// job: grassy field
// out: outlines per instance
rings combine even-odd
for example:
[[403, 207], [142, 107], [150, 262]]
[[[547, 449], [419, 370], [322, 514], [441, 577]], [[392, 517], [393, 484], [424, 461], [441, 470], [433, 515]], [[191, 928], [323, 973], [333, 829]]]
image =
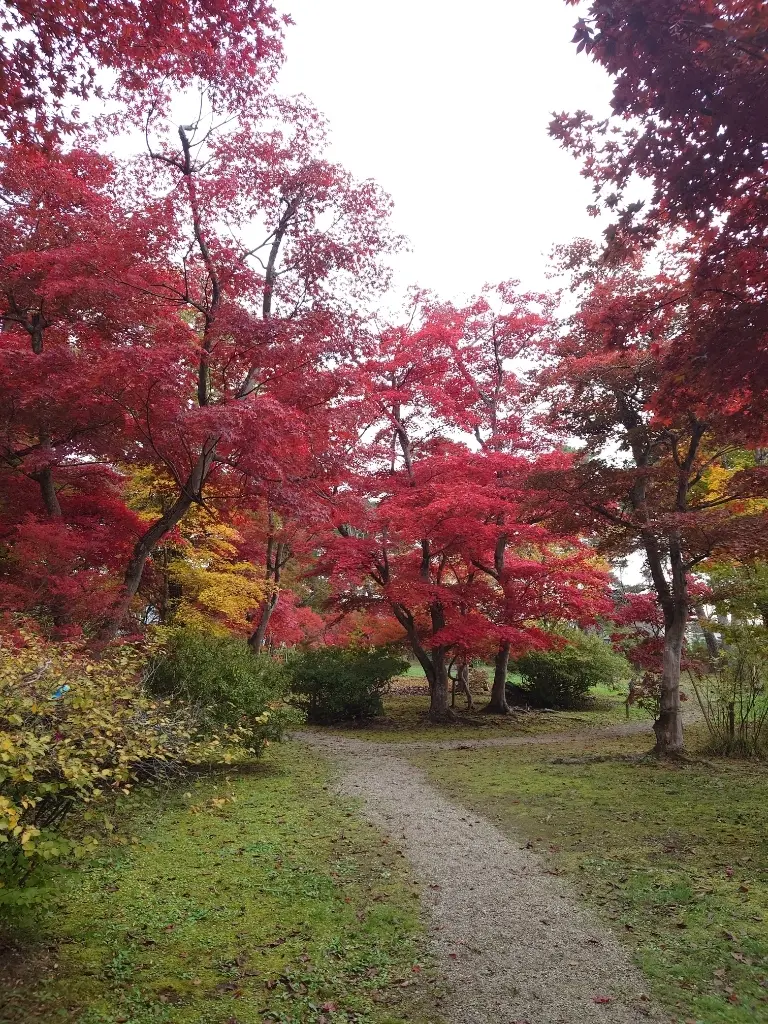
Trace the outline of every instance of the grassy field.
[[431, 724], [427, 719], [429, 695], [389, 693], [384, 699], [384, 714], [366, 724], [334, 727], [334, 733], [381, 742], [405, 742], [462, 739], [479, 739], [521, 735], [537, 735], [550, 732], [581, 732], [587, 729], [623, 724], [628, 721], [648, 722], [649, 742], [652, 738], [650, 716], [633, 706], [627, 714], [625, 693], [596, 686], [591, 692], [586, 706], [581, 710], [549, 712], [532, 710], [507, 716], [485, 715], [481, 709], [488, 700], [488, 694], [477, 694], [474, 699], [478, 709], [474, 714], [464, 711], [464, 698], [457, 694], [457, 723], [449, 725]]
[[57, 873], [48, 896], [28, 916], [25, 927], [0, 959], [0, 1020], [5, 1024], [76, 1022], [80, 1024], [252, 1024], [259, 1022], [334, 1024], [429, 1024], [438, 1020], [439, 990], [424, 954], [416, 893], [400, 853], [329, 792], [326, 768], [307, 753], [289, 745], [274, 752], [253, 772], [200, 780], [183, 791], [135, 796], [130, 816], [119, 821], [121, 838], [107, 842], [82, 871]]
[[411, 752], [409, 758], [422, 766], [441, 789], [518, 836], [525, 837], [548, 862], [550, 870], [569, 878], [576, 894], [597, 910], [631, 948], [657, 995], [680, 1022], [703, 1024], [744, 1024], [768, 1020], [768, 804], [766, 764], [695, 761], [672, 765], [641, 757], [648, 743], [638, 736], [610, 743], [583, 741], [575, 745]]
[[[181, 789], [138, 793], [115, 817], [115, 831], [79, 871], [56, 871], [46, 896], [29, 910], [0, 954], [0, 1024], [438, 1024], [443, 991], [425, 949], [416, 885], [397, 846], [361, 821], [353, 806], [332, 795], [327, 765], [296, 745], [272, 748], [263, 762], [252, 770], [203, 777]], [[626, 722], [623, 694], [597, 690], [591, 710], [512, 717], [463, 716], [457, 727], [426, 725], [427, 697], [390, 695], [384, 717], [367, 728], [334, 732], [395, 741], [579, 732], [582, 738], [537, 746], [403, 750], [442, 790], [530, 845], [628, 944], [657, 997], [679, 1024], [746, 1024], [768, 1020], [768, 764], [697, 759], [666, 765], [646, 756], [652, 734], [636, 736], [612, 740], [589, 734], [590, 728]], [[693, 750], [701, 739], [693, 728], [687, 733]]]

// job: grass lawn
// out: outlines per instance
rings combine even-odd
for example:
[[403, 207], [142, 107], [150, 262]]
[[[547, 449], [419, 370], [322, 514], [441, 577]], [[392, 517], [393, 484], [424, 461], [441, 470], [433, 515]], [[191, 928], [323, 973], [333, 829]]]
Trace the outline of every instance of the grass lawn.
[[120, 821], [120, 834], [140, 840], [107, 841], [81, 871], [56, 873], [48, 896], [29, 914], [26, 924], [0, 959], [0, 1021], [4, 1024], [75, 1022], [82, 1024], [246, 1024], [261, 1022], [332, 1024], [427, 1024], [439, 1020], [437, 983], [424, 954], [416, 891], [400, 853], [328, 791], [327, 768], [308, 753], [290, 745], [272, 749], [265, 761], [252, 771], [204, 778], [182, 790], [136, 795]]
[[529, 838], [534, 848], [548, 860], [551, 871], [568, 876], [576, 893], [597, 910], [632, 949], [658, 997], [681, 1022], [745, 1024], [768, 1019], [768, 766], [760, 763], [698, 762], [671, 765], [640, 758], [648, 743], [642, 737], [619, 741], [536, 747], [410, 752], [410, 759], [423, 766], [434, 782], [447, 793], [514, 833]]
[[[580, 732], [590, 728], [622, 724], [628, 721], [646, 721], [648, 725], [648, 744], [652, 739], [650, 717], [638, 708], [631, 707], [628, 720], [625, 707], [626, 694], [596, 686], [590, 693], [590, 705], [581, 710], [549, 712], [537, 711], [523, 712], [507, 716], [484, 715], [480, 710], [470, 714], [463, 710], [465, 702], [463, 696], [457, 694], [456, 707], [458, 722], [448, 725], [438, 725], [428, 722], [429, 696], [424, 694], [419, 695], [391, 693], [384, 697], [384, 714], [368, 723], [358, 726], [350, 725], [333, 727], [333, 731], [349, 736], [381, 742], [405, 742], [462, 739], [478, 739], [522, 735], [534, 735], [551, 732]], [[479, 694], [474, 697], [479, 710], [488, 702], [489, 694]]]

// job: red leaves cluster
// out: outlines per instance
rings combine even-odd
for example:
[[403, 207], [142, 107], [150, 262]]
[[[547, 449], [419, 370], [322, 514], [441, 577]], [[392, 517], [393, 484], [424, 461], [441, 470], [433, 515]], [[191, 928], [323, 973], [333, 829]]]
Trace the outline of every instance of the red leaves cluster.
[[0, 57], [0, 128], [14, 138], [51, 140], [77, 123], [77, 103], [103, 94], [112, 79], [112, 91], [125, 101], [142, 104], [150, 97], [155, 104], [174, 90], [202, 83], [218, 108], [243, 103], [259, 95], [274, 77], [282, 58], [282, 20], [266, 0], [144, 0], [134, 4], [121, 0], [59, 0], [42, 4], [25, 0], [12, 0], [4, 5]]
[[[591, 4], [588, 15], [577, 24], [575, 42], [614, 77], [613, 116], [600, 123], [584, 111], [556, 116], [550, 132], [582, 160], [584, 173], [593, 180], [597, 197], [612, 214], [613, 223], [608, 231], [609, 249], [615, 253], [637, 244], [669, 246], [669, 240], [688, 234], [690, 270], [682, 285], [695, 314], [688, 331], [669, 355], [668, 370], [671, 384], [661, 398], [666, 405], [681, 408], [679, 389], [738, 417], [741, 430], [760, 441], [765, 422], [764, 385], [768, 372], [768, 318], [766, 307], [768, 205], [764, 186], [768, 157], [768, 10], [759, 0], [602, 0]], [[652, 184], [651, 204], [631, 201], [632, 181], [636, 175]]]
[[[359, 326], [348, 302], [387, 284], [386, 254], [401, 243], [386, 227], [390, 201], [372, 182], [360, 182], [324, 157], [324, 124], [309, 104], [266, 95], [280, 52], [280, 24], [270, 5], [186, 1], [173, 4], [68, 4], [42, 11], [33, 28], [43, 52], [36, 86], [25, 77], [26, 42], [20, 38], [0, 51], [0, 114], [11, 137], [0, 153], [0, 315], [2, 322], [0, 405], [0, 461], [4, 490], [14, 495], [0, 509], [0, 578], [5, 606], [33, 608], [43, 618], [115, 631], [136, 606], [146, 562], [195, 504], [226, 514], [236, 504], [258, 516], [265, 507], [283, 531], [300, 514], [312, 532], [319, 498], [343, 480], [345, 454], [357, 434], [353, 376], [344, 369]], [[119, 164], [95, 151], [91, 135], [81, 131], [70, 146], [58, 143], [69, 92], [88, 95], [90, 67], [115, 71], [125, 119], [142, 109], [149, 152]], [[140, 520], [125, 504], [125, 481], [145, 469], [164, 484]], [[198, 85], [193, 124], [173, 125], [162, 91]], [[277, 589], [266, 537], [256, 559]], [[286, 635], [298, 629], [284, 600], [276, 613]], [[32, 10], [12, 4], [12, 24], [31, 26]], [[18, 110], [1, 92], [4, 87], [20, 97]], [[120, 124], [118, 114], [101, 127]]]
[[501, 304], [485, 297], [462, 309], [418, 300], [409, 326], [386, 330], [372, 345], [359, 370], [362, 401], [372, 420], [363, 452], [365, 468], [337, 498], [339, 535], [326, 543], [323, 567], [331, 577], [338, 601], [346, 608], [388, 609], [400, 624], [437, 691], [449, 660], [466, 663], [474, 657], [495, 658], [501, 650], [514, 657], [552, 642], [546, 626], [564, 620], [588, 623], [610, 606], [605, 597], [607, 576], [592, 550], [574, 535], [546, 527], [544, 509], [528, 482], [537, 469], [567, 464], [566, 456], [538, 453], [536, 435], [525, 430], [524, 379], [519, 356], [543, 344], [551, 325], [547, 302], [506, 285], [501, 290]]

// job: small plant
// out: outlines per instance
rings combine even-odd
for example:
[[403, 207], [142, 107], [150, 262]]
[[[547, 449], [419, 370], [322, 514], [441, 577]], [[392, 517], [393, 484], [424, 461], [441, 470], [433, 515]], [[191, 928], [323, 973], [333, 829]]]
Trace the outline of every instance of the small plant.
[[768, 640], [763, 630], [741, 628], [725, 638], [726, 642], [716, 663], [703, 663], [700, 668], [689, 668], [689, 675], [710, 736], [710, 751], [716, 755], [743, 757], [754, 756], [761, 753], [768, 720]]
[[292, 657], [288, 664], [292, 702], [305, 712], [310, 722], [321, 724], [350, 720], [360, 721], [372, 718], [383, 712], [382, 697], [392, 678], [407, 671], [408, 663], [387, 648], [326, 648], [303, 650]]
[[[147, 684], [149, 653], [143, 645], [115, 644], [95, 657], [80, 643], [52, 643], [33, 633], [22, 631], [0, 643], [0, 904], [13, 905], [32, 899], [39, 868], [50, 861], [81, 856], [95, 844], [93, 837], [83, 836], [82, 826], [95, 806], [117, 795], [128, 795], [137, 784], [162, 781], [182, 775], [190, 766], [247, 759], [259, 753], [267, 739], [280, 737], [288, 711], [271, 705], [283, 686], [278, 670], [261, 665], [239, 641], [216, 641], [188, 635], [170, 637], [167, 651], [155, 655], [151, 690]], [[77, 828], [65, 830], [66, 818], [80, 810]]]
[[583, 702], [590, 688], [599, 684], [610, 686], [630, 674], [630, 667], [624, 658], [616, 653], [608, 642], [596, 634], [586, 633], [576, 629], [566, 629], [554, 636], [555, 644], [548, 650], [533, 651], [517, 660], [516, 667], [521, 676], [520, 689], [531, 706], [558, 708], [574, 707]]
[[169, 632], [161, 652], [153, 659], [147, 685], [156, 696], [171, 698], [194, 709], [199, 728], [211, 736], [223, 727], [238, 730], [246, 739], [252, 751], [259, 754], [267, 741], [280, 740], [288, 723], [295, 717], [282, 701], [287, 687], [284, 667], [267, 654], [254, 655], [243, 640], [215, 635], [202, 629], [187, 627]]
[[152, 698], [143, 687], [148, 653], [138, 646], [123, 644], [108, 648], [96, 659], [77, 643], [50, 643], [29, 631], [0, 644], [0, 903], [24, 902], [27, 897], [19, 892], [45, 862], [81, 855], [94, 844], [93, 838], [72, 837], [63, 828], [70, 811], [86, 810], [108, 796], [129, 793], [137, 782], [164, 779], [181, 771], [184, 765], [224, 756], [228, 742], [237, 745], [243, 740], [237, 734], [212, 740], [200, 737], [190, 710]]

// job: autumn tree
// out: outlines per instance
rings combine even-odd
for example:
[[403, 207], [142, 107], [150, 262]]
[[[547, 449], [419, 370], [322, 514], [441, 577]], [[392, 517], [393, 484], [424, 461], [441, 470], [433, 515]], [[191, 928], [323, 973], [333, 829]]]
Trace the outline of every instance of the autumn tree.
[[465, 667], [475, 656], [496, 660], [496, 678], [489, 711], [507, 712], [504, 690], [509, 659], [552, 641], [544, 626], [561, 618], [594, 618], [594, 602], [605, 586], [605, 572], [577, 538], [554, 534], [527, 505], [526, 481], [535, 466], [535, 454], [522, 435], [515, 396], [517, 385], [513, 361], [540, 333], [545, 320], [538, 298], [512, 294], [512, 286], [504, 286], [505, 309], [495, 311], [485, 297], [463, 309], [426, 302], [408, 325], [383, 331], [362, 369], [369, 420], [364, 471], [338, 497], [339, 537], [326, 543], [326, 565], [340, 601], [348, 607], [371, 607], [384, 602], [401, 627], [431, 686], [430, 717], [438, 721], [451, 717], [448, 701], [450, 663]]
[[4, 499], [1, 511], [4, 553], [0, 567], [9, 606], [35, 607], [58, 628], [90, 620], [112, 602], [139, 521], [122, 499], [122, 464], [143, 454], [133, 447], [124, 409], [113, 398], [115, 380], [128, 380], [142, 359], [152, 358], [153, 342], [160, 340], [171, 353], [186, 342], [189, 332], [169, 303], [144, 297], [165, 282], [163, 242], [146, 231], [146, 222], [130, 215], [115, 195], [113, 161], [83, 149], [48, 152], [20, 143], [2, 149], [0, 169], [0, 293], [2, 385], [0, 389], [0, 457]]
[[[7, 386], [0, 398], [4, 411], [5, 465], [14, 476], [38, 483], [44, 514], [73, 536], [66, 514], [77, 467], [92, 480], [118, 474], [120, 466], [149, 466], [175, 484], [175, 497], [141, 531], [124, 559], [126, 532], [116, 542], [108, 573], [97, 571], [112, 593], [101, 603], [103, 637], [117, 632], [134, 606], [148, 558], [194, 506], [235, 489], [255, 506], [284, 484], [291, 490], [341, 463], [332, 452], [344, 449], [344, 415], [337, 410], [346, 383], [340, 367], [354, 343], [355, 321], [350, 305], [387, 283], [382, 257], [399, 242], [387, 230], [388, 200], [372, 182], [355, 182], [346, 171], [324, 159], [325, 130], [321, 119], [307, 103], [269, 97], [246, 76], [211, 83], [192, 61], [186, 84], [199, 90], [194, 122], [171, 125], [162, 95], [150, 90], [141, 102], [148, 153], [120, 165], [89, 150], [19, 142], [4, 150], [4, 254], [1, 304]], [[115, 558], [123, 558], [121, 593], [114, 593]], [[275, 52], [267, 45], [262, 54], [268, 80]], [[112, 114], [99, 125], [102, 135], [120, 124]], [[130, 536], [138, 523], [124, 510]]]
[[218, 108], [258, 96], [273, 80], [282, 60], [282, 32], [284, 21], [269, 2], [244, 0], [139, 0], [138, 4], [117, 0], [68, 0], [54, 5], [10, 0], [3, 5], [3, 35], [0, 41], [0, 128], [11, 140], [54, 142], [61, 134], [76, 131], [84, 122], [82, 105], [90, 99], [118, 99], [122, 106], [141, 105], [150, 93], [154, 103], [168, 101], [173, 91], [188, 87], [191, 79], [203, 84]]
[[[582, 161], [584, 173], [594, 182], [596, 208], [609, 210], [608, 250], [619, 253], [630, 245], [657, 246], [670, 231], [690, 234], [697, 251], [695, 265], [686, 285], [700, 312], [695, 325], [667, 354], [671, 373], [658, 401], [674, 408], [683, 379], [687, 385], [680, 408], [695, 394], [702, 409], [716, 401], [722, 411], [739, 417], [739, 430], [761, 441], [765, 423], [764, 384], [768, 372], [767, 263], [764, 239], [768, 224], [768, 207], [764, 187], [768, 146], [768, 12], [760, 0], [604, 0], [587, 4], [569, 0], [584, 14], [576, 26], [576, 46], [607, 70], [614, 81], [611, 117], [601, 120], [584, 111], [556, 116], [550, 132]], [[635, 188], [639, 177], [650, 191], [650, 201]]]
[[758, 467], [731, 474], [714, 495], [707, 483], [707, 474], [742, 443], [730, 418], [712, 410], [704, 416], [696, 403], [665, 416], [653, 412], [657, 392], [666, 385], [667, 354], [695, 325], [696, 310], [673, 270], [646, 276], [636, 260], [611, 270], [594, 263], [592, 276], [588, 273], [580, 309], [547, 355], [553, 361], [539, 372], [535, 393], [549, 402], [549, 423], [562, 437], [578, 438], [583, 447], [573, 468], [541, 476], [541, 483], [549, 492], [563, 523], [576, 531], [598, 535], [603, 552], [620, 555], [641, 549], [664, 618], [659, 715], [654, 725], [658, 754], [678, 754], [684, 746], [680, 713], [680, 660], [688, 621], [695, 600], [690, 590], [690, 575], [715, 552], [762, 550], [765, 540], [766, 514], [758, 507], [745, 511], [747, 499], [766, 492], [766, 474]]

